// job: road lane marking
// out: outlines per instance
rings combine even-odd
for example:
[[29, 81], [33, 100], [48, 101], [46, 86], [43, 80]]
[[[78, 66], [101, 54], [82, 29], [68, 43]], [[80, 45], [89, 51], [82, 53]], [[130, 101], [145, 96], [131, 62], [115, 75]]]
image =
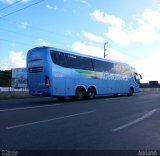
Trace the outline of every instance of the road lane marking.
[[8, 130], [17, 128], [33, 125], [43, 123], [52, 121], [59, 120], [72, 117], [83, 115], [93, 113], [97, 111], [95, 110], [91, 110], [91, 111], [79, 113], [65, 116], [54, 118], [49, 119], [45, 120], [44, 120], [33, 122], [22, 124], [12, 126], [8, 127], [5, 128]]
[[131, 126], [140, 122], [153, 115], [158, 109], [154, 109], [150, 111], [141, 117], [136, 119], [137, 120], [135, 120], [123, 125], [116, 128], [112, 129], [112, 132], [116, 132]]
[[51, 105], [45, 105], [41, 106], [29, 107], [21, 107], [17, 108], [5, 109], [0, 110], [0, 112], [4, 112], [11, 111], [19, 110], [32, 109], [38, 108], [49, 107], [61, 105], [62, 104], [53, 104]]

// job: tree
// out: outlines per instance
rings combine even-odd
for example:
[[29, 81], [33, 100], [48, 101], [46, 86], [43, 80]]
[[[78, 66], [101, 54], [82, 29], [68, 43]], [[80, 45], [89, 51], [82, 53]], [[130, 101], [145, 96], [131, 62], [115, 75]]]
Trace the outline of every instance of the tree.
[[9, 87], [11, 82], [12, 77], [12, 73], [11, 70], [2, 70], [4, 71], [0, 70], [0, 87]]

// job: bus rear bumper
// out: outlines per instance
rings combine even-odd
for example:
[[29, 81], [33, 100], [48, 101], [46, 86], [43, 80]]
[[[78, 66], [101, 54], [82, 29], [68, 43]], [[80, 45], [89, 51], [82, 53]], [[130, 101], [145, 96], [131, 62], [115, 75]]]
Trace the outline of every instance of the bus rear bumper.
[[30, 91], [29, 89], [29, 94], [33, 96], [50, 96], [49, 91], [48, 93], [48, 89], [38, 90], [31, 89]]

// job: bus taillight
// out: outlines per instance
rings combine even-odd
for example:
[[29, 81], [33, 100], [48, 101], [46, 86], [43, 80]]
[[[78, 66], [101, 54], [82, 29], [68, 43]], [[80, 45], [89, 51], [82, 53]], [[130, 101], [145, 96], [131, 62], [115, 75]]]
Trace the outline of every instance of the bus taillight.
[[50, 81], [48, 76], [45, 76], [45, 86], [46, 88], [50, 87]]

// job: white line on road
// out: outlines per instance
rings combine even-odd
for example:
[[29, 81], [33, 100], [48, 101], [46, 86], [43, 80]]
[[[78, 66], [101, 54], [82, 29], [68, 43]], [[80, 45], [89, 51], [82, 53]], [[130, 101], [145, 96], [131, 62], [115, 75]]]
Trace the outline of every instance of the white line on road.
[[32, 125], [37, 124], [48, 122], [62, 119], [73, 117], [87, 114], [93, 113], [97, 110], [91, 110], [93, 111], [84, 112], [70, 115], [54, 118], [53, 118], [45, 120], [38, 121], [29, 123], [16, 125], [14, 126], [6, 127], [7, 130], [12, 129], [23, 127]]
[[121, 126], [113, 129], [112, 128], [112, 132], [116, 132], [131, 126], [142, 121], [151, 116], [159, 109], [154, 109], [150, 111], [141, 117], [135, 120]]
[[4, 109], [0, 110], [0, 112], [4, 112], [11, 111], [20, 110], [31, 109], [40, 108], [47, 107], [51, 107], [60, 105], [62, 104], [52, 104], [50, 105], [37, 106], [33, 107], [22, 107], [9, 109]]

